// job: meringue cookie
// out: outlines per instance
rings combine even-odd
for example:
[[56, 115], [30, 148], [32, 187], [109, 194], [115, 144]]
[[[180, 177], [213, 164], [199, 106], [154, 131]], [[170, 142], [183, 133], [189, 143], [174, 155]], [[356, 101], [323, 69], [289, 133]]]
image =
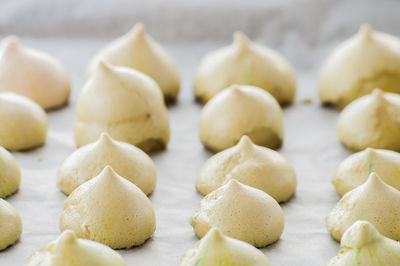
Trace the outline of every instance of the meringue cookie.
[[33, 148], [42, 145], [45, 141], [47, 130], [47, 118], [46, 114], [42, 108], [30, 99], [14, 93], [0, 93], [0, 146], [1, 146], [9, 150], [23, 150]]
[[58, 60], [46, 53], [33, 49], [22, 46], [19, 42], [18, 38], [14, 36], [8, 36], [0, 44], [0, 92], [8, 91], [23, 95], [33, 100], [45, 109], [50, 109], [59, 107], [67, 102], [70, 94], [70, 78], [65, 68]]
[[382, 181], [376, 173], [372, 172], [369, 176], [367, 181], [363, 184], [345, 194], [339, 202], [327, 216], [325, 220], [327, 228], [332, 237], [339, 241], [346, 230], [357, 220], [365, 220], [370, 222], [376, 227], [379, 232], [385, 236], [395, 240], [400, 240], [400, 192]]
[[287, 201], [294, 193], [296, 188], [296, 175], [292, 166], [288, 163], [286, 159], [277, 152], [267, 148], [259, 146], [253, 144], [249, 137], [243, 136], [238, 144], [215, 155], [207, 160], [199, 172], [196, 179], [196, 188], [201, 194], [205, 195], [225, 184], [231, 179], [235, 179], [243, 184], [262, 190], [279, 202]]
[[17, 162], [11, 154], [6, 150], [0, 146], [0, 198], [4, 198], [14, 193], [18, 190], [20, 183], [21, 175], [20, 168]]
[[372, 224], [367, 221], [357, 221], [345, 232], [342, 238], [341, 245], [342, 249], [340, 250], [338, 255], [329, 261], [326, 266], [360, 265], [368, 265], [372, 266], [387, 265], [400, 265], [399, 259], [400, 249], [400, 243], [391, 239], [385, 237], [380, 234]]
[[270, 264], [268, 260], [261, 251], [245, 242], [228, 237], [222, 234], [220, 230], [216, 228], [212, 228], [208, 232], [197, 244], [186, 252], [182, 257], [179, 266], [207, 265], [211, 266], [215, 265], [226, 266], [269, 266]]
[[283, 138], [282, 111], [278, 103], [268, 92], [256, 87], [248, 86], [232, 85], [231, 87], [221, 92], [208, 102], [201, 111], [199, 129], [200, 139], [203, 144], [210, 149], [217, 152], [226, 149], [235, 145], [243, 135], [248, 135], [255, 144], [271, 148], [277, 148], [282, 144]]
[[360, 185], [366, 181], [368, 176], [372, 171], [379, 175], [386, 184], [390, 185], [400, 191], [400, 154], [393, 151], [368, 148], [363, 151], [351, 155], [342, 162], [336, 169], [332, 178], [332, 182], [335, 187], [337, 192], [342, 195]]
[[178, 67], [176, 62], [172, 56], [150, 36], [145, 31], [143, 24], [137, 23], [130, 32], [114, 41], [101, 50], [91, 61], [87, 69], [87, 76], [90, 76], [95, 70], [100, 61], [103, 60], [113, 65], [131, 68], [144, 73], [154, 79], [160, 87], [166, 100], [174, 100], [177, 96], [180, 86], [180, 80]]
[[57, 180], [57, 185], [65, 194], [69, 195], [76, 187], [98, 175], [103, 170], [105, 166], [110, 165], [120, 175], [138, 186], [145, 194], [149, 194], [154, 190], [156, 179], [156, 170], [153, 162], [149, 156], [141, 150], [130, 144], [113, 140], [107, 133], [102, 133], [97, 142], [86, 145], [77, 150], [73, 153], [64, 161], [59, 170]]
[[364, 25], [355, 36], [344, 42], [336, 48], [328, 58], [324, 64], [321, 71], [319, 83], [319, 97], [323, 103], [329, 103], [342, 108], [357, 98], [370, 93], [374, 89], [378, 87], [387, 92], [391, 92], [400, 93], [400, 39], [384, 33], [372, 31], [369, 27]]
[[69, 229], [73, 230], [78, 237], [84, 238], [96, 241], [107, 245], [114, 249], [128, 248], [142, 244], [152, 235], [155, 230], [155, 214], [151, 202], [141, 190], [135, 185], [119, 175], [108, 165], [98, 176], [84, 183], [72, 192], [65, 202], [64, 209], [60, 221], [60, 227], [61, 231]]
[[100, 62], [96, 71], [90, 79], [86, 83], [79, 97], [77, 104], [77, 121], [75, 127], [75, 138], [78, 147], [92, 142], [96, 141], [102, 132], [108, 132], [114, 139], [130, 143], [140, 148], [145, 151], [149, 151], [166, 147], [169, 140], [169, 124], [166, 107], [164, 103], [161, 91], [157, 84], [149, 77], [142, 73], [132, 69], [112, 66], [104, 62]]
[[357, 151], [363, 150], [368, 147], [400, 151], [400, 95], [391, 93], [384, 93], [376, 88], [370, 95], [363, 96], [350, 104], [343, 110], [339, 116], [337, 124], [337, 134], [340, 141], [350, 149]]
[[111, 265], [116, 266], [124, 266], [126, 265], [122, 257], [118, 253], [107, 246], [93, 241], [78, 238], [72, 230], [66, 230], [55, 240], [46, 246], [33, 253], [28, 259], [24, 265], [27, 266], [68, 266], [66, 265], [81, 266], [93, 265], [100, 266], [107, 266]]
[[18, 213], [14, 207], [6, 201], [0, 198], [0, 251], [5, 249], [9, 246], [14, 244], [19, 238], [22, 232], [22, 222], [20, 217]]
[[230, 45], [209, 53], [203, 58], [198, 68], [194, 78], [194, 93], [196, 98], [204, 102], [208, 101], [221, 91], [233, 84], [251, 85], [262, 88], [270, 93], [281, 104], [286, 104], [292, 102], [295, 95], [295, 76], [291, 66], [283, 57], [276, 52], [264, 46], [253, 43], [241, 32], [234, 33], [234, 42]]
[[201, 238], [213, 227], [217, 227], [223, 233], [228, 236], [247, 242], [257, 247], [263, 247], [272, 243], [278, 240], [283, 231], [284, 225], [284, 219], [282, 210], [278, 203], [270, 196], [262, 191], [242, 184], [232, 178], [228, 183], [213, 191], [201, 200], [197, 211], [191, 218], [190, 222], [197, 236]]

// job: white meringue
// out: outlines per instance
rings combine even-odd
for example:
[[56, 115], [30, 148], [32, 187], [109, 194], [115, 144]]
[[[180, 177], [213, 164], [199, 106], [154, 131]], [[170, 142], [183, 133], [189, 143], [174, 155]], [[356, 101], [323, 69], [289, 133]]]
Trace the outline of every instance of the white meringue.
[[399, 256], [400, 258], [400, 243], [391, 239], [385, 237], [380, 234], [372, 224], [367, 221], [357, 221], [345, 232], [341, 241], [341, 246], [342, 248], [337, 256], [331, 259], [325, 266], [336, 266], [355, 265], [372, 266], [389, 265], [393, 266], [400, 265]]
[[102, 132], [108, 132], [114, 139], [130, 143], [140, 148], [145, 151], [149, 151], [165, 147], [169, 140], [169, 124], [167, 111], [160, 88], [151, 78], [144, 74], [132, 69], [112, 66], [103, 62], [99, 62], [96, 72], [87, 82], [82, 90], [77, 103], [77, 121], [75, 127], [75, 139], [78, 147], [92, 142], [96, 141]]
[[241, 32], [234, 33], [234, 42], [230, 45], [209, 53], [202, 60], [196, 72], [194, 79], [194, 93], [196, 98], [206, 103], [219, 92], [234, 84], [250, 85], [262, 88], [270, 93], [281, 104], [286, 104], [293, 101], [295, 94], [295, 76], [291, 66], [281, 55], [269, 48], [253, 43]]
[[87, 76], [89, 76], [95, 72], [96, 67], [101, 60], [113, 65], [131, 68], [144, 73], [154, 79], [160, 87], [166, 100], [174, 100], [177, 96], [180, 86], [179, 70], [176, 62], [172, 56], [159, 44], [150, 36], [145, 31], [143, 24], [137, 23], [130, 32], [114, 41], [101, 50], [91, 61], [87, 69]]
[[226, 184], [215, 190], [203, 198], [200, 202], [198, 210], [191, 218], [190, 222], [197, 236], [201, 239], [213, 226], [219, 229], [226, 235], [244, 241], [257, 247], [263, 247], [272, 243], [278, 240], [283, 231], [284, 225], [284, 219], [282, 210], [278, 203], [270, 196], [261, 190], [250, 187], [232, 179]]
[[23, 150], [33, 148], [42, 145], [45, 141], [47, 130], [47, 116], [43, 109], [29, 98], [13, 93], [4, 92], [6, 93], [0, 93], [0, 146], [1, 146], [9, 150]]
[[150, 201], [146, 196], [137, 186], [115, 173], [110, 166], [107, 166], [99, 175], [81, 185], [72, 192], [65, 202], [64, 209], [60, 221], [60, 227], [61, 231], [69, 229], [74, 231], [78, 237], [84, 238], [96, 241], [107, 245], [114, 249], [128, 248], [142, 244], [152, 235], [155, 230], [155, 215], [154, 210]]
[[384, 93], [377, 89], [370, 94], [362, 97], [354, 101], [350, 104], [340, 113], [337, 124], [337, 134], [340, 141], [350, 149], [357, 151], [362, 150], [368, 147], [400, 151], [400, 95], [391, 93]]
[[363, 220], [371, 222], [375, 226], [379, 232], [385, 236], [395, 240], [400, 240], [400, 192], [382, 181], [376, 173], [372, 172], [369, 176], [368, 180], [363, 184], [345, 194], [333, 209], [326, 217], [325, 221], [328, 230], [334, 239], [340, 241], [344, 232], [357, 220]]
[[249, 136], [255, 144], [272, 148], [277, 148], [282, 144], [283, 138], [282, 111], [278, 103], [268, 92], [256, 87], [248, 86], [232, 85], [231, 87], [219, 93], [203, 107], [200, 116], [199, 133], [201, 142], [210, 149], [217, 152], [226, 149], [235, 145], [243, 135]]
[[25, 263], [24, 266], [87, 266], [91, 265], [102, 266], [124, 266], [126, 265], [122, 257], [118, 253], [107, 246], [93, 241], [78, 238], [72, 230], [66, 230], [55, 240], [44, 247], [43, 247], [31, 255]]
[[70, 94], [70, 78], [65, 68], [58, 60], [46, 53], [30, 48], [25, 47], [20, 44], [18, 39], [14, 36], [9, 36], [0, 43], [0, 93], [5, 91], [17, 93], [25, 96], [33, 100], [45, 109], [50, 109], [59, 107], [67, 102]]
[[153, 162], [149, 156], [141, 150], [130, 144], [113, 140], [107, 133], [102, 133], [98, 140], [94, 143], [86, 145], [80, 148], [73, 153], [64, 161], [59, 170], [57, 180], [57, 185], [65, 194], [69, 195], [76, 187], [98, 175], [103, 170], [105, 166], [109, 165], [120, 175], [138, 186], [146, 195], [151, 193], [154, 189], [156, 181], [156, 170]]
[[323, 103], [329, 103], [342, 108], [357, 98], [370, 93], [374, 89], [378, 87], [387, 92], [391, 92], [400, 93], [400, 39], [384, 33], [372, 31], [368, 26], [364, 25], [355, 36], [344, 42], [333, 51], [324, 64], [321, 71], [319, 83], [319, 97]]
[[259, 146], [253, 144], [249, 137], [243, 136], [238, 144], [215, 155], [207, 160], [199, 172], [196, 179], [196, 188], [201, 194], [205, 195], [225, 184], [231, 179], [235, 179], [243, 184], [262, 190], [279, 202], [287, 201], [294, 193], [296, 188], [296, 175], [292, 166], [288, 163], [286, 159], [277, 152], [267, 148]]
[[217, 266], [269, 266], [270, 264], [267, 258], [261, 251], [245, 242], [225, 236], [218, 228], [211, 228], [208, 232], [199, 242], [185, 253], [182, 257], [179, 266], [193, 266], [198, 265]]
[[374, 172], [380, 176], [385, 183], [392, 186], [398, 190], [400, 190], [400, 154], [396, 152], [387, 150], [368, 148], [360, 152], [351, 155], [342, 162], [336, 169], [332, 178], [332, 182], [335, 187], [337, 192], [342, 195], [360, 185], [366, 181], [370, 173]]
[[16, 210], [11, 204], [4, 200], [0, 198], [0, 251], [5, 249], [9, 246], [14, 244], [19, 238], [22, 232], [22, 222], [20, 216]]
[[0, 198], [4, 198], [14, 193], [18, 190], [20, 183], [21, 175], [20, 168], [17, 162], [11, 154], [6, 150], [0, 146]]

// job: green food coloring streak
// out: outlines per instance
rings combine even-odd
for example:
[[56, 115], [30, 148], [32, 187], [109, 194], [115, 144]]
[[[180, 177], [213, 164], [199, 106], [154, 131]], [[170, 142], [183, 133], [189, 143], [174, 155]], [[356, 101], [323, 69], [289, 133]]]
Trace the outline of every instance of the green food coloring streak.
[[355, 265], [359, 266], [360, 264], [361, 266], [360, 253], [361, 251], [359, 247], [358, 249], [357, 247], [356, 252]]
[[242, 71], [242, 73], [246, 80], [246, 82], [248, 85], [252, 85], [253, 81], [252, 82], [252, 77], [248, 67], [243, 61], [241, 65]]

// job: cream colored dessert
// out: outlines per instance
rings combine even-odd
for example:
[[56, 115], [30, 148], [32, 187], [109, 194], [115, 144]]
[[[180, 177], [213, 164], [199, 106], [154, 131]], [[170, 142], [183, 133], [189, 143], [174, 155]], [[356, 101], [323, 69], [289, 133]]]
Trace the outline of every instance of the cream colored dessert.
[[206, 195], [214, 190], [230, 181], [229, 180], [234, 179], [244, 184], [261, 190], [273, 197], [276, 201], [281, 202], [287, 201], [294, 193], [296, 188], [296, 175], [292, 166], [288, 163], [286, 159], [277, 152], [267, 148], [255, 145], [248, 136], [243, 136], [238, 144], [215, 155], [208, 159], [198, 173], [196, 180], [196, 188], [201, 194]]
[[18, 38], [14, 36], [8, 36], [0, 44], [0, 92], [12, 92], [29, 97], [45, 109], [51, 109], [59, 107], [67, 102], [70, 94], [70, 80], [69, 75], [63, 65], [56, 59], [50, 55], [41, 51], [26, 47], [20, 44]]
[[144, 27], [141, 23], [137, 23], [130, 32], [114, 41], [101, 50], [91, 61], [87, 69], [87, 77], [94, 73], [97, 66], [100, 61], [103, 60], [113, 65], [131, 68], [144, 73], [156, 81], [161, 89], [166, 100], [174, 100], [177, 96], [180, 86], [180, 80], [178, 67], [176, 62], [172, 56], [150, 36], [145, 31]]
[[6, 201], [0, 198], [0, 251], [5, 249], [9, 246], [14, 244], [19, 238], [22, 232], [22, 222], [20, 217], [18, 213], [14, 207]]
[[345, 232], [341, 241], [341, 246], [342, 248], [337, 256], [331, 259], [325, 266], [337, 266], [356, 265], [375, 266], [392, 265], [390, 266], [400, 265], [399, 256], [400, 258], [400, 243], [391, 239], [382, 236], [372, 224], [367, 221], [357, 221]]
[[78, 238], [72, 230], [66, 230], [55, 240], [37, 251], [30, 256], [24, 265], [27, 266], [86, 266], [90, 265], [103, 266], [124, 266], [126, 265], [122, 257], [118, 253], [107, 246], [94, 241]]
[[291, 66], [283, 57], [276, 52], [264, 46], [253, 43], [241, 32], [235, 32], [233, 44], [209, 53], [203, 58], [196, 72], [194, 79], [194, 93], [196, 98], [204, 102], [208, 101], [221, 91], [234, 84], [250, 85], [262, 88], [267, 91], [281, 104], [286, 104], [293, 101], [295, 94], [295, 76]]
[[167, 111], [160, 88], [151, 78], [144, 74], [132, 69], [112, 66], [104, 62], [100, 62], [95, 72], [84, 86], [78, 99], [77, 106], [77, 121], [75, 127], [75, 139], [78, 147], [96, 141], [102, 132], [108, 132], [114, 139], [130, 143], [140, 148], [145, 151], [150, 151], [166, 147], [169, 140], [169, 124]]
[[386, 184], [390, 185], [400, 191], [400, 154], [396, 152], [387, 150], [368, 148], [360, 152], [351, 155], [342, 162], [336, 169], [331, 180], [340, 196], [362, 184], [367, 180], [368, 176], [372, 171], [379, 175]]
[[200, 114], [199, 133], [201, 142], [210, 149], [217, 152], [233, 146], [237, 143], [243, 135], [248, 135], [255, 144], [271, 148], [277, 148], [282, 144], [283, 138], [282, 111], [277, 101], [267, 92], [259, 88], [250, 86], [232, 85], [231, 87], [221, 92], [217, 95], [204, 106]]
[[129, 248], [142, 244], [152, 235], [155, 230], [155, 214], [151, 202], [143, 192], [135, 185], [119, 175], [108, 165], [99, 175], [81, 185], [72, 192], [65, 202], [64, 209], [60, 221], [60, 228], [62, 232], [68, 229], [73, 230], [78, 237], [93, 240], [107, 245], [114, 249]]
[[400, 151], [400, 95], [391, 93], [384, 93], [380, 90], [376, 89], [370, 94], [362, 97], [354, 101], [343, 110], [339, 116], [337, 124], [337, 134], [340, 141], [350, 149], [357, 151], [363, 150], [368, 147], [380, 149], [387, 149]]
[[197, 236], [201, 238], [213, 227], [218, 228], [223, 234], [246, 242], [257, 247], [264, 247], [278, 240], [283, 231], [284, 225], [284, 219], [282, 210], [278, 203], [270, 196], [261, 190], [242, 184], [232, 178], [228, 183], [213, 191], [201, 200], [197, 211], [191, 218], [190, 222]]
[[325, 221], [328, 230], [334, 239], [340, 241], [344, 232], [355, 222], [359, 220], [363, 220], [371, 222], [381, 234], [395, 240], [400, 240], [400, 192], [394, 188], [384, 183], [376, 173], [372, 172], [369, 176], [367, 181], [361, 185], [345, 194], [333, 209], [326, 217]]
[[331, 104], [342, 108], [357, 98], [370, 93], [374, 89], [378, 87], [387, 92], [400, 93], [400, 39], [385, 33], [372, 31], [367, 25], [362, 26], [357, 34], [337, 47], [327, 59], [323, 66], [320, 74], [319, 87], [319, 96], [322, 102]]
[[199, 242], [185, 253], [182, 257], [179, 266], [193, 266], [197, 265], [218, 266], [269, 266], [270, 264], [268, 260], [262, 252], [256, 248], [242, 241], [225, 236], [218, 228], [211, 228], [208, 232]]
[[18, 189], [20, 184], [21, 175], [20, 168], [17, 162], [11, 154], [6, 150], [0, 146], [0, 198], [4, 198], [15, 193]]
[[41, 107], [28, 98], [14, 93], [5, 92], [0, 94], [0, 146], [1, 146], [9, 150], [22, 150], [34, 148], [41, 145], [45, 142], [47, 131], [47, 115]]
[[59, 170], [57, 180], [57, 185], [65, 194], [69, 195], [76, 187], [98, 175], [103, 170], [105, 166], [109, 165], [121, 176], [132, 182], [142, 190], [146, 195], [151, 193], [154, 189], [156, 181], [156, 170], [153, 162], [149, 156], [141, 150], [130, 144], [114, 140], [106, 133], [102, 133], [98, 140], [94, 143], [86, 145], [80, 148], [73, 153], [64, 161]]

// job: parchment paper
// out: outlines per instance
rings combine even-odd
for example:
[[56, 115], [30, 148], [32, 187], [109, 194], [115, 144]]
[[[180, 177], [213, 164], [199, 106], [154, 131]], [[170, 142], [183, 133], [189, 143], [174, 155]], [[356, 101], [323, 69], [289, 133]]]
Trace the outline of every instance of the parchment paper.
[[[87, 62], [101, 47], [114, 38], [123, 34], [138, 20], [144, 21], [150, 33], [174, 55], [180, 65], [182, 84], [178, 102], [168, 108], [171, 130], [171, 140], [166, 151], [150, 154], [156, 165], [158, 177], [156, 189], [150, 198], [156, 211], [157, 228], [153, 237], [142, 246], [120, 251], [128, 265], [177, 265], [181, 255], [198, 241], [189, 224], [189, 218], [194, 212], [201, 197], [194, 188], [195, 177], [202, 163], [213, 154], [203, 148], [198, 137], [198, 122], [201, 106], [195, 103], [192, 96], [191, 79], [202, 56], [209, 51], [230, 43], [232, 32], [240, 28], [257, 42], [268, 45], [284, 54], [296, 69], [298, 86], [295, 104], [284, 109], [285, 138], [283, 147], [279, 150], [295, 168], [299, 180], [295, 196], [288, 202], [282, 205], [285, 217], [285, 231], [277, 243], [262, 249], [273, 265], [323, 265], [339, 251], [339, 244], [331, 239], [325, 228], [324, 217], [339, 199], [330, 181], [334, 168], [351, 153], [340, 145], [336, 139], [335, 128], [338, 111], [321, 107], [317, 97], [317, 84], [318, 70], [323, 60], [337, 43], [353, 34], [362, 23], [368, 22], [378, 29], [400, 36], [400, 1], [394, 1], [231, 1], [152, 1], [144, 3], [136, 1], [35, 1], [0, 1], [0, 37], [10, 34], [20, 35], [24, 44], [51, 53], [62, 61], [70, 72], [73, 83], [73, 91], [70, 103], [67, 107], [49, 113], [49, 129], [46, 145], [29, 152], [13, 152], [22, 169], [22, 182], [19, 192], [7, 199], [19, 212], [23, 221], [23, 233], [17, 244], [0, 253], [0, 265], [22, 265], [30, 254], [59, 236], [59, 219], [66, 196], [57, 189], [55, 183], [58, 168], [65, 158], [75, 150], [73, 135], [76, 99], [83, 84], [83, 75]], [[313, 99], [311, 104], [302, 103], [305, 98]]]

